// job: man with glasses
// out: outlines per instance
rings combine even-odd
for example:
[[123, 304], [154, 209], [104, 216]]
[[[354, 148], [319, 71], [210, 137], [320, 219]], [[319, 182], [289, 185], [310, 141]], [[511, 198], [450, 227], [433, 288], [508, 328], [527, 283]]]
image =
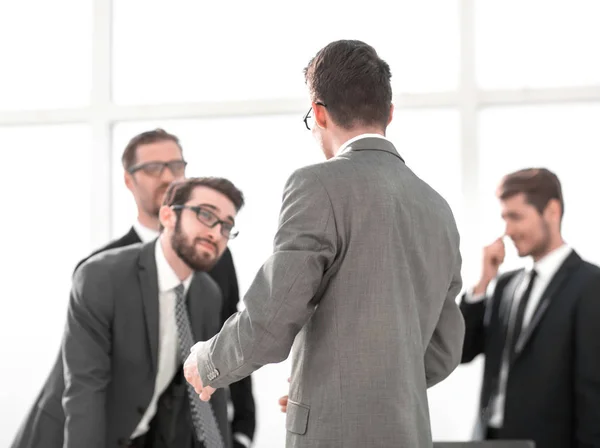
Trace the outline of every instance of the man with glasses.
[[[103, 252], [83, 263], [75, 272], [62, 348], [64, 367], [64, 390], [51, 391], [54, 400], [61, 401], [65, 416], [63, 448], [96, 448], [119, 447], [154, 448], [228, 448], [232, 445], [225, 394], [222, 390], [210, 404], [202, 402], [183, 376], [182, 364], [195, 341], [208, 339], [220, 329], [221, 293], [217, 285], [207, 274], [225, 251], [228, 241], [236, 236], [235, 217], [244, 203], [243, 194], [228, 180], [220, 178], [191, 178], [171, 183], [158, 214], [162, 229], [158, 240]], [[46, 434], [40, 433], [40, 446], [48, 446], [53, 443], [45, 439]]]
[[[90, 256], [112, 249], [123, 247], [142, 242], [149, 242], [158, 237], [160, 224], [159, 212], [165, 192], [172, 181], [183, 179], [185, 175], [186, 162], [183, 157], [181, 144], [176, 136], [161, 129], [154, 129], [135, 136], [129, 141], [122, 155], [125, 184], [132, 194], [137, 207], [137, 218], [132, 227], [126, 234], [94, 252]], [[48, 379], [26, 420], [21, 427], [11, 448], [32, 448], [36, 446], [53, 447], [62, 447], [62, 436], [64, 420], [60, 404], [51, 402], [48, 390], [63, 386], [63, 369], [62, 358], [60, 354]], [[248, 377], [231, 385], [229, 389], [233, 412], [231, 425], [234, 436], [234, 448], [244, 448], [249, 447], [255, 431], [255, 407], [251, 379]], [[236, 272], [230, 250], [226, 248], [223, 254], [209, 274], [221, 288], [223, 299], [220, 321], [222, 323], [238, 310], [239, 294]], [[55, 445], [47, 441], [43, 446], [29, 443], [33, 434], [42, 429], [47, 435], [52, 430], [53, 436], [46, 440], [56, 440]], [[52, 408], [53, 419], [46, 420], [41, 417], [48, 408]], [[87, 258], [78, 263], [78, 268]]]
[[413, 447], [425, 448], [433, 446], [426, 389], [447, 377], [460, 362], [464, 332], [464, 321], [455, 300], [461, 289], [459, 235], [452, 212], [446, 201], [408, 168], [400, 154], [384, 134], [393, 114], [390, 68], [371, 46], [359, 41], [336, 41], [321, 49], [304, 71], [311, 98], [311, 112], [303, 119], [321, 146], [327, 161], [296, 170], [286, 184], [273, 253], [259, 271], [243, 301], [247, 308], [228, 320], [218, 335], [195, 346], [184, 366], [186, 377], [205, 401], [215, 390], [248, 375], [261, 366], [285, 360], [292, 350], [292, 369], [286, 419], [287, 446], [312, 448]]

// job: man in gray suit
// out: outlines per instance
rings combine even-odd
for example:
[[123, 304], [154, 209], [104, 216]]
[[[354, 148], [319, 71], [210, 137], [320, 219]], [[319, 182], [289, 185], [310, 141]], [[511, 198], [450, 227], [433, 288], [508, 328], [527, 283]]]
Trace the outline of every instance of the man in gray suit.
[[288, 447], [334, 448], [393, 447], [432, 447], [432, 439], [426, 389], [447, 377], [460, 362], [465, 323], [454, 299], [461, 290], [459, 236], [451, 209], [445, 200], [407, 167], [394, 145], [383, 136], [393, 114], [390, 68], [370, 46], [358, 41], [337, 41], [326, 46], [313, 58], [304, 72], [313, 104], [305, 119], [328, 161], [296, 170], [286, 184], [273, 254], [259, 271], [244, 300], [246, 309], [230, 318], [219, 333], [209, 341], [196, 344], [184, 367], [186, 377], [205, 401], [217, 389], [250, 374], [264, 364], [284, 361], [292, 350], [293, 362], [286, 422]]
[[[234, 218], [243, 204], [243, 194], [228, 180], [217, 178], [191, 178], [173, 183], [168, 188], [159, 216], [163, 229], [158, 240], [107, 251], [90, 258], [75, 272], [63, 344], [63, 353], [65, 386], [62, 401], [65, 419], [63, 448], [102, 448], [120, 446], [151, 448], [218, 448], [231, 446], [225, 394], [221, 393], [211, 407], [201, 401], [183, 378], [181, 366], [194, 341], [207, 340], [220, 329], [221, 293], [217, 285], [207, 274], [226, 249], [228, 239], [235, 237]], [[35, 433], [41, 446], [53, 445], [44, 437], [43, 425]], [[60, 404], [61, 398], [59, 389], [55, 401]]]

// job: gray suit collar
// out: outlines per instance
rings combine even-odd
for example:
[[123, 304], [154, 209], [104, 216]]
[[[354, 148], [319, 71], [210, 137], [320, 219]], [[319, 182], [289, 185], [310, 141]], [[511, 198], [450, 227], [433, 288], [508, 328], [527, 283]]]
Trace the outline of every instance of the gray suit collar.
[[393, 144], [388, 140], [383, 138], [371, 137], [366, 137], [355, 141], [350, 144], [345, 150], [343, 154], [347, 154], [353, 151], [380, 151], [389, 153], [400, 159], [403, 163], [404, 160], [399, 154]]

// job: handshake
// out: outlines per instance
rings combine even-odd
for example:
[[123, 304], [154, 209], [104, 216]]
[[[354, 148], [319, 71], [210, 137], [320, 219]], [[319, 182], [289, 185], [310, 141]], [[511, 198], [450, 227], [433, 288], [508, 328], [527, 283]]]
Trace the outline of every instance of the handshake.
[[[209, 386], [204, 386], [200, 377], [197, 364], [197, 356], [193, 347], [190, 353], [184, 364], [184, 374], [187, 381], [192, 385], [202, 401], [209, 401], [216, 389]], [[282, 412], [287, 412], [288, 395], [285, 395], [278, 400]], [[290, 382], [290, 378], [288, 378], [288, 382]]]
[[[183, 365], [183, 373], [185, 376], [186, 381], [192, 385], [202, 401], [208, 401], [216, 389], [212, 387], [203, 385], [200, 376], [200, 372], [198, 372], [198, 357], [193, 346], [188, 357]], [[287, 412], [287, 406], [288, 396], [285, 395], [279, 399], [279, 405], [281, 408], [281, 412]], [[288, 383], [290, 382], [291, 378], [288, 378]]]
[[202, 401], [209, 401], [216, 389], [209, 386], [204, 386], [198, 370], [196, 347], [192, 347], [189, 355], [184, 364], [184, 375], [187, 381], [192, 385]]

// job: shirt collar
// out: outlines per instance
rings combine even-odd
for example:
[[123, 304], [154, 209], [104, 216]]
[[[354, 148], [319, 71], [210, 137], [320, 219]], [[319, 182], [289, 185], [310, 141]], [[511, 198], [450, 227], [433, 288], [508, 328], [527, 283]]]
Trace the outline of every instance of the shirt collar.
[[356, 136], [350, 139], [343, 144], [341, 145], [336, 154], [336, 156], [340, 155], [347, 151], [349, 146], [356, 141], [361, 139], [368, 138], [380, 138], [389, 141], [391, 141], [384, 136], [379, 134], [368, 133], [364, 133]]
[[159, 232], [153, 229], [151, 229], [143, 225], [137, 220], [133, 224], [133, 228], [140, 238], [142, 242], [146, 243], [151, 241], [155, 239], [159, 236]]
[[172, 290], [180, 284], [183, 283], [185, 293], [188, 290], [194, 273], [191, 274], [182, 282], [169, 264], [164, 254], [160, 240], [157, 240], [155, 244], [155, 255], [157, 271], [159, 293], [163, 293]]
[[548, 278], [552, 278], [572, 251], [571, 246], [564, 244], [549, 253], [541, 259], [533, 264], [532, 269], [535, 269], [539, 277]]

